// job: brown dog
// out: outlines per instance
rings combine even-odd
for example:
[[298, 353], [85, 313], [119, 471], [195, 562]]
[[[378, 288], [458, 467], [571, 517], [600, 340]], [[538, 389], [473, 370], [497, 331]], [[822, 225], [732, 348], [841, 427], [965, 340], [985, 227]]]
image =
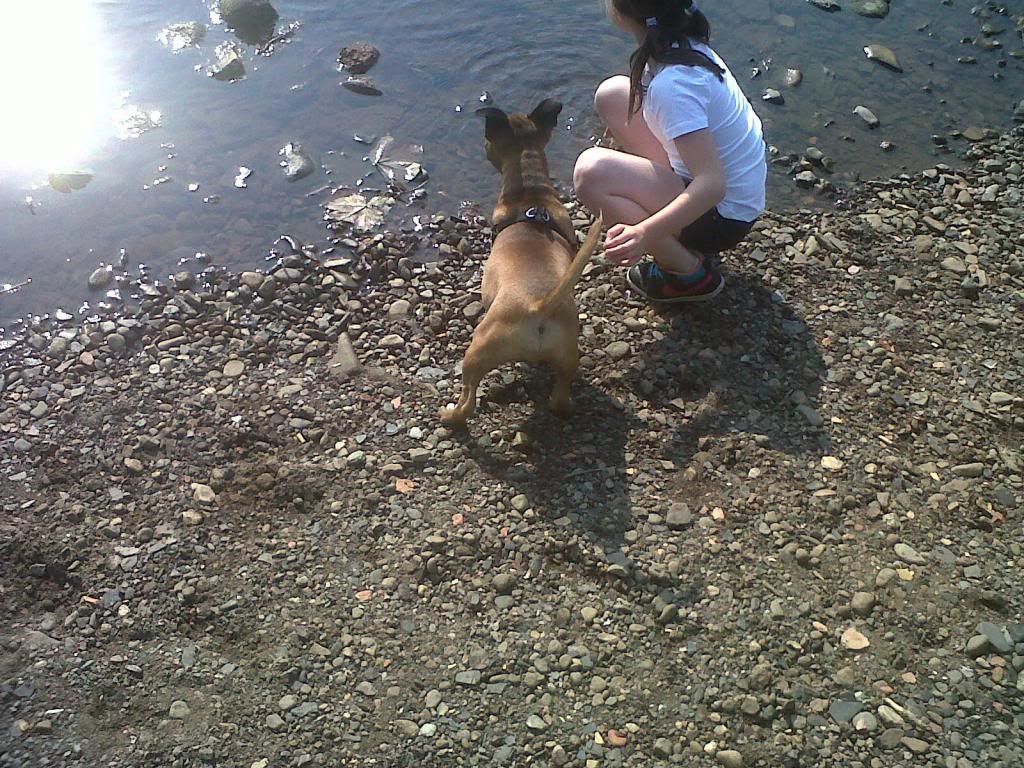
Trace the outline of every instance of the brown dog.
[[503, 174], [502, 188], [493, 216], [494, 243], [483, 274], [482, 295], [487, 313], [476, 329], [463, 363], [463, 390], [455, 409], [440, 411], [443, 424], [460, 428], [475, 411], [478, 385], [487, 373], [508, 362], [548, 363], [554, 370], [555, 382], [548, 406], [556, 413], [566, 416], [571, 410], [570, 386], [578, 365], [578, 313], [572, 291], [599, 240], [602, 223], [600, 216], [591, 228], [583, 247], [579, 249], [571, 219], [550, 181], [544, 149], [556, 125], [562, 104], [547, 98], [528, 115], [507, 115], [496, 107], [477, 110], [486, 117], [485, 143], [488, 160]]

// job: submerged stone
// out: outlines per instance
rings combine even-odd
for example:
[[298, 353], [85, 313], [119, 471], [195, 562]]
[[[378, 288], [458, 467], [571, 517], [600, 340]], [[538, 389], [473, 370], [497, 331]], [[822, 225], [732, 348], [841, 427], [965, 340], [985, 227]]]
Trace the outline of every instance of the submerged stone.
[[903, 72], [903, 69], [898, 60], [894, 52], [886, 46], [877, 44], [871, 44], [863, 48], [865, 54], [868, 59], [876, 62], [896, 72]]

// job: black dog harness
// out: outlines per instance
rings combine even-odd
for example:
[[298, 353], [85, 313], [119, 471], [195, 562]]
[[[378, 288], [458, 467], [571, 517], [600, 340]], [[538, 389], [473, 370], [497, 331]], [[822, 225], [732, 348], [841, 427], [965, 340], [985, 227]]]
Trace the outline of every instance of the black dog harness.
[[507, 228], [518, 223], [532, 223], [548, 228], [567, 241], [572, 249], [578, 248], [578, 241], [573, 230], [569, 235], [561, 228], [547, 209], [539, 206], [534, 206], [523, 210], [515, 211], [506, 218], [496, 222], [492, 225], [492, 242], [497, 238], [499, 234]]

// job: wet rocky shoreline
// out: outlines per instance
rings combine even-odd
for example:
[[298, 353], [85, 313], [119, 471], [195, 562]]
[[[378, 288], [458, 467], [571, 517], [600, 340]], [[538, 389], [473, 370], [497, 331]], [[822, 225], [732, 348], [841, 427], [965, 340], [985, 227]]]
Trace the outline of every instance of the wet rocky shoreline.
[[482, 308], [477, 290], [490, 232], [480, 218], [436, 215], [417, 230], [356, 238], [349, 254], [319, 255], [290, 242], [272, 272], [184, 274], [133, 311], [81, 324], [50, 318], [0, 352], [0, 593], [2, 597], [0, 766], [582, 765], [865, 766], [902, 765], [1011, 768], [1024, 762], [1024, 589], [1021, 350], [1024, 262], [1021, 186], [1024, 131], [978, 139], [963, 170], [945, 166], [856, 186], [831, 210], [768, 213], [745, 244], [723, 259], [728, 288], [713, 306], [658, 312], [624, 294], [620, 271], [594, 260], [578, 288], [584, 360], [575, 387], [577, 414], [565, 423], [543, 412], [547, 375], [521, 367], [492, 374], [468, 434], [442, 429], [435, 413], [457, 393], [458, 365]]

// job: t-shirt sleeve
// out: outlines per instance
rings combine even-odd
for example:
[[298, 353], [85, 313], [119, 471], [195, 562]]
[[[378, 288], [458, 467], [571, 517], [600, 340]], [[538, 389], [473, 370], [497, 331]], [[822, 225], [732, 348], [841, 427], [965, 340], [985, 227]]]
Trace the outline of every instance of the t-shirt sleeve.
[[694, 67], [680, 67], [681, 71], [667, 71], [654, 78], [648, 90], [647, 97], [651, 117], [665, 137], [672, 140], [689, 133], [710, 127], [707, 111], [711, 95], [708, 73]]

